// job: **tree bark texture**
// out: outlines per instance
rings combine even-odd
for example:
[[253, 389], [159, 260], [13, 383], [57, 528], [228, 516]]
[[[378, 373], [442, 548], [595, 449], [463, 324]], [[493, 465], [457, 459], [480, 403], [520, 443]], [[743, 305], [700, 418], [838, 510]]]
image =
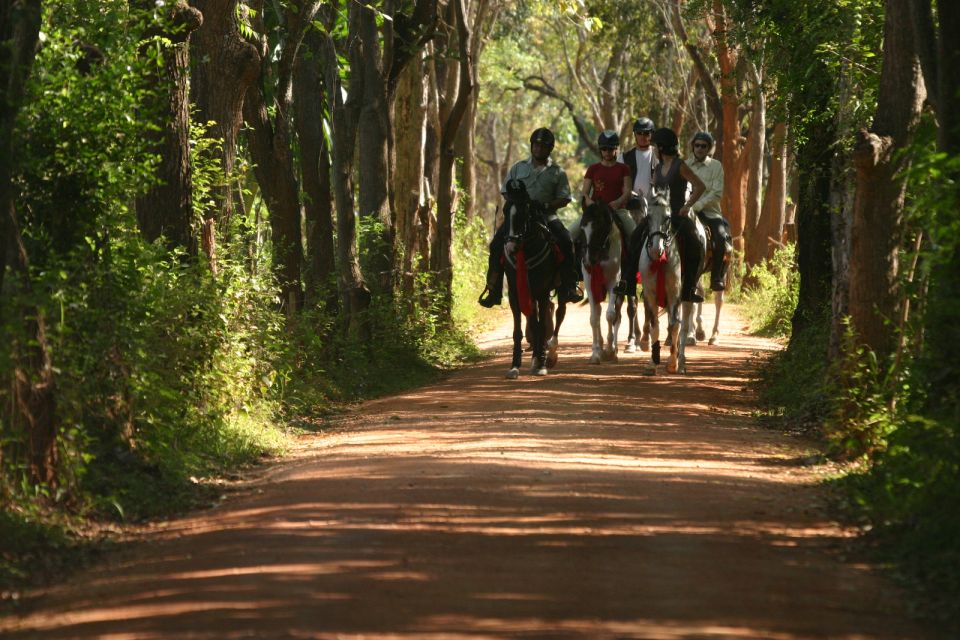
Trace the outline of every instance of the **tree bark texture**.
[[[151, 242], [163, 237], [170, 248], [183, 246], [189, 255], [196, 256], [198, 252], [198, 238], [193, 227], [192, 166], [190, 155], [189, 68], [189, 35], [202, 25], [202, 14], [181, 0], [174, 7], [165, 38], [170, 41], [162, 50], [165, 76], [156, 75], [151, 79], [159, 94], [165, 97], [164, 107], [159, 113], [158, 124], [161, 128], [155, 149], [161, 159], [158, 168], [159, 184], [136, 200], [136, 211], [139, 227], [144, 237]], [[146, 5], [153, 6], [154, 2], [147, 0]]]
[[724, 167], [724, 190], [721, 207], [724, 214], [730, 224], [735, 246], [742, 249], [745, 223], [744, 210], [742, 147], [739, 114], [739, 99], [737, 90], [736, 55], [732, 49], [728, 38], [730, 23], [722, 0], [714, 0], [713, 4], [716, 24], [713, 34], [717, 50], [717, 57], [721, 72], [720, 93], [722, 112], [722, 128], [721, 156]]
[[800, 283], [797, 307], [793, 315], [791, 341], [805, 338], [804, 330], [817, 322], [829, 308], [832, 266], [831, 257], [831, 211], [830, 207], [832, 150], [836, 141], [833, 123], [824, 122], [822, 126], [815, 128], [810, 137], [799, 148], [797, 154], [797, 175], [799, 192], [795, 216], [797, 239], [797, 257]]
[[[303, 295], [301, 280], [303, 257], [301, 225], [302, 211], [292, 148], [293, 122], [292, 89], [294, 69], [304, 35], [320, 3], [315, 2], [300, 2], [288, 7], [286, 14], [286, 40], [277, 63], [276, 80], [272, 71], [266, 37], [262, 36], [259, 53], [260, 78], [250, 87], [244, 101], [243, 112], [250, 126], [248, 138], [256, 176], [270, 214], [274, 263], [281, 290], [282, 305], [288, 316], [302, 309]], [[269, 115], [264, 85], [273, 83], [273, 117]], [[262, 21], [262, 6], [255, 4], [256, 16], [255, 23], [261, 33], [267, 33]]]
[[765, 162], [766, 122], [766, 104], [762, 85], [758, 74], [754, 73], [756, 83], [749, 127], [748, 142], [745, 159], [747, 180], [744, 214], [744, 237], [745, 261], [748, 266], [757, 265], [764, 257], [765, 251], [755, 251], [759, 248], [765, 249], [766, 238], [761, 236], [758, 241], [754, 237], [758, 235], [763, 194], [763, 178]]
[[756, 262], [771, 258], [775, 249], [782, 241], [785, 218], [787, 161], [787, 125], [781, 121], [774, 125], [771, 143], [771, 156], [770, 173], [757, 227], [752, 237], [748, 252], [753, 255]]
[[[15, 169], [13, 152], [16, 121], [25, 97], [26, 88], [37, 50], [42, 11], [40, 0], [0, 0], [0, 228], [3, 232], [0, 242], [5, 248], [0, 273], [4, 270], [9, 259], [17, 276], [15, 284], [29, 300], [31, 287], [29, 258], [23, 243], [15, 206], [12, 179]], [[13, 367], [10, 383], [11, 394], [7, 417], [12, 433], [21, 432], [26, 446], [26, 465], [29, 481], [56, 486], [57, 455], [56, 438], [58, 430], [54, 372], [43, 310], [25, 301], [19, 309], [1, 309], [4, 317], [10, 312], [20, 317], [21, 337], [10, 345]], [[4, 455], [10, 444], [0, 445], [0, 456]], [[14, 296], [0, 295], [1, 305]]]
[[474, 89], [473, 61], [470, 54], [471, 30], [466, 18], [465, 0], [450, 0], [454, 6], [458, 48], [460, 55], [457, 98], [451, 106], [444, 122], [440, 142], [439, 167], [439, 178], [437, 196], [437, 246], [432, 257], [441, 298], [440, 305], [442, 319], [449, 322], [452, 309], [453, 245], [453, 221], [455, 210], [454, 177], [455, 154], [454, 145], [457, 131], [461, 125]]
[[418, 242], [419, 210], [426, 202], [424, 170], [424, 148], [426, 140], [426, 116], [429, 97], [424, 57], [420, 56], [401, 73], [396, 91], [395, 106], [396, 156], [395, 193], [396, 224], [395, 235], [398, 246], [396, 255], [401, 257], [401, 288], [408, 298], [414, 291], [415, 281], [414, 260], [419, 250]]
[[336, 304], [336, 289], [332, 280], [336, 270], [332, 198], [330, 174], [330, 152], [323, 129], [323, 106], [327, 98], [323, 77], [323, 37], [318, 31], [310, 29], [305, 37], [303, 54], [298, 57], [295, 74], [294, 91], [295, 121], [300, 154], [300, 166], [304, 196], [304, 210], [306, 222], [306, 257], [304, 275], [306, 305], [314, 306], [325, 304], [331, 311]]
[[895, 152], [911, 143], [919, 119], [925, 93], [911, 29], [902, 28], [910, 19], [907, 0], [887, 0], [884, 36], [884, 56], [876, 114], [871, 132], [860, 132], [854, 155], [857, 179], [851, 234], [849, 306], [851, 321], [860, 340], [882, 360], [896, 349], [895, 332], [899, 315], [898, 259], [903, 237], [903, 212], [906, 184], [897, 174], [906, 167], [906, 161]]
[[[360, 269], [354, 193], [355, 145], [360, 106], [358, 100], [362, 93], [363, 74], [352, 74], [346, 100], [340, 75], [338, 56], [338, 43], [331, 34], [332, 26], [328, 8], [325, 19], [330, 27], [324, 37], [324, 76], [328, 94], [332, 141], [331, 158], [331, 179], [336, 210], [338, 280], [341, 298], [341, 309], [348, 334], [363, 340], [369, 332], [364, 315], [370, 304], [370, 294]], [[362, 63], [359, 38], [355, 35], [348, 35], [346, 41], [341, 43], [353, 69], [359, 68]], [[356, 15], [351, 13], [349, 34], [356, 34]]]
[[236, 16], [238, 0], [192, 0], [191, 5], [203, 14], [203, 24], [191, 36], [190, 42], [192, 66], [191, 85], [191, 98], [196, 107], [196, 120], [201, 123], [214, 122], [208, 135], [223, 140], [219, 159], [228, 183], [217, 190], [217, 209], [203, 212], [204, 222], [202, 248], [209, 257], [215, 254], [213, 227], [215, 223], [225, 228], [233, 213], [233, 195], [230, 184], [235, 164], [237, 137], [242, 121], [243, 100], [248, 88], [255, 82], [259, 74], [259, 55], [256, 48], [244, 40], [239, 30]]

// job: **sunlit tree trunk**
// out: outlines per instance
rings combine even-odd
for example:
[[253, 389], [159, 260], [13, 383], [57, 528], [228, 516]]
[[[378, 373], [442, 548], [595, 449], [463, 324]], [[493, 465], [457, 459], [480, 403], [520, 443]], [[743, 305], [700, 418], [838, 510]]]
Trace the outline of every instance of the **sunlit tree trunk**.
[[396, 161], [395, 192], [397, 256], [403, 256], [398, 266], [402, 275], [400, 280], [402, 289], [407, 296], [413, 293], [415, 277], [414, 260], [418, 251], [418, 216], [420, 208], [425, 204], [424, 181], [424, 149], [426, 138], [426, 120], [428, 97], [425, 61], [422, 55], [401, 74], [395, 101]]
[[730, 224], [735, 245], [742, 250], [745, 224], [744, 211], [744, 164], [741, 159], [743, 148], [741, 141], [739, 115], [739, 99], [737, 90], [736, 55], [729, 41], [730, 23], [722, 0], [713, 0], [715, 26], [713, 34], [717, 49], [717, 57], [720, 68], [720, 93], [722, 112], [722, 131], [721, 156], [724, 168], [724, 189], [721, 207]]
[[783, 235], [786, 201], [787, 143], [787, 125], [779, 121], [774, 127], [771, 142], [771, 167], [757, 228], [752, 237], [749, 250], [757, 262], [764, 259], [769, 259], [780, 242]]
[[765, 257], [765, 237], [761, 236], [762, 231], [758, 229], [763, 199], [763, 180], [765, 161], [766, 123], [766, 107], [764, 94], [759, 75], [754, 73], [756, 84], [750, 120], [746, 161], [747, 184], [745, 200], [745, 214], [744, 235], [745, 261], [748, 266], [756, 265]]
[[898, 285], [899, 253], [903, 238], [903, 211], [906, 185], [899, 173], [907, 166], [904, 158], [897, 152], [911, 143], [918, 122], [925, 92], [911, 30], [902, 27], [910, 21], [907, 0], [887, 0], [884, 34], [884, 58], [880, 81], [877, 110], [871, 131], [861, 131], [854, 154], [857, 182], [851, 233], [849, 306], [851, 321], [859, 339], [882, 359], [891, 354], [895, 347], [894, 334], [901, 298]]

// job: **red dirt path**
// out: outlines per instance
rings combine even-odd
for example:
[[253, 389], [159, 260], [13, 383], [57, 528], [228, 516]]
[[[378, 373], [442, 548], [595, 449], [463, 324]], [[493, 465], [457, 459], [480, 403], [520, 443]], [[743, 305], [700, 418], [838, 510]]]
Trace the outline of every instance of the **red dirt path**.
[[526, 361], [519, 381], [506, 381], [509, 326], [483, 344], [497, 354], [492, 360], [455, 373], [435, 385], [365, 404], [342, 430], [311, 438], [302, 456], [278, 464], [218, 508], [154, 528], [129, 549], [28, 601], [23, 615], [0, 620], [4, 638], [99, 638], [144, 640], [158, 638], [712, 638], [929, 638], [904, 615], [899, 594], [867, 566], [843, 559], [844, 542], [853, 534], [825, 516], [822, 491], [814, 485], [825, 470], [802, 465], [808, 452], [803, 443], [756, 426], [745, 384], [756, 364], [751, 355], [776, 348], [773, 342], [743, 335], [732, 311], [724, 318], [722, 346], [690, 348], [686, 377], [640, 374], [648, 354], [622, 355], [620, 364], [589, 365], [587, 313], [582, 307], [567, 314], [558, 368], [547, 378], [530, 377]]

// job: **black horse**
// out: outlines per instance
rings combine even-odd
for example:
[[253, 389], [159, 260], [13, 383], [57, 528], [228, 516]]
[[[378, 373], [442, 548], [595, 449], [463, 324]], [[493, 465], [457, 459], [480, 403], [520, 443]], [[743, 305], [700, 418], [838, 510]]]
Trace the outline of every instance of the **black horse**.
[[505, 376], [509, 379], [518, 378], [521, 361], [523, 333], [520, 320], [521, 311], [527, 318], [527, 332], [533, 355], [531, 371], [533, 375], [546, 375], [548, 367], [552, 367], [557, 361], [557, 335], [565, 313], [565, 303], [558, 302], [555, 321], [550, 296], [559, 284], [559, 266], [560, 254], [545, 223], [545, 211], [542, 204], [531, 199], [523, 182], [511, 179], [506, 185], [505, 224], [508, 231], [504, 251], [506, 276], [508, 281], [509, 299], [514, 321], [514, 344], [511, 368]]

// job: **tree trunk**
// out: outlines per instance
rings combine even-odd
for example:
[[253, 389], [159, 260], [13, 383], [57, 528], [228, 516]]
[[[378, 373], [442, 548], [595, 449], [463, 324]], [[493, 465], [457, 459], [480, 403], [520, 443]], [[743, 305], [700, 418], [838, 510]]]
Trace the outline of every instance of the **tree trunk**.
[[897, 152], [911, 143], [919, 119], [925, 93], [911, 30], [902, 27], [910, 21], [908, 0], [887, 0], [884, 36], [884, 59], [878, 96], [878, 105], [871, 133], [862, 130], [854, 152], [857, 180], [851, 235], [849, 308], [851, 321], [862, 343], [874, 351], [882, 361], [895, 350], [895, 332], [901, 299], [898, 283], [898, 256], [903, 237], [903, 210], [906, 184], [899, 174], [908, 164]]
[[[337, 47], [332, 35], [330, 24], [324, 40], [324, 78], [327, 85], [332, 138], [331, 173], [337, 220], [337, 264], [342, 313], [345, 327], [349, 335], [362, 340], [369, 337], [369, 328], [364, 315], [370, 304], [370, 294], [360, 268], [354, 194], [355, 145], [360, 106], [358, 101], [362, 93], [363, 74], [351, 74], [347, 101], [344, 101], [344, 88], [341, 81]], [[352, 68], [359, 68], [362, 64], [358, 39], [353, 39], [348, 51], [343, 52], [348, 56]], [[350, 16], [350, 31], [355, 34], [356, 10], [352, 5]]]
[[766, 107], [764, 94], [759, 74], [753, 71], [756, 84], [749, 127], [748, 144], [745, 160], [747, 177], [747, 184], [745, 202], [744, 244], [745, 250], [745, 261], [748, 266], [755, 266], [765, 257], [766, 239], [762, 234], [758, 239], [760, 216], [763, 194], [763, 178], [765, 163], [766, 119]]
[[779, 122], [774, 125], [771, 143], [771, 168], [758, 225], [753, 237], [749, 251], [758, 261], [771, 258], [775, 249], [782, 241], [785, 220], [787, 157], [787, 127], [785, 123]]
[[240, 33], [236, 16], [238, 0], [192, 0], [192, 5], [203, 14], [203, 24], [190, 37], [192, 67], [191, 84], [191, 98], [196, 108], [196, 120], [201, 123], [214, 122], [208, 135], [223, 140], [219, 159], [228, 183], [216, 189], [217, 203], [215, 209], [202, 212], [204, 218], [201, 243], [203, 250], [211, 260], [214, 267], [216, 253], [214, 227], [218, 224], [225, 229], [233, 213], [232, 175], [235, 163], [237, 135], [242, 121], [243, 100], [247, 90], [257, 79], [259, 72], [259, 57], [256, 47], [246, 42]]
[[426, 119], [428, 98], [425, 61], [422, 56], [409, 65], [400, 76], [395, 103], [396, 158], [395, 189], [396, 228], [395, 233], [397, 245], [396, 256], [402, 256], [402, 261], [398, 266], [401, 273], [401, 286], [408, 299], [414, 291], [415, 279], [414, 260], [418, 250], [417, 234], [419, 209], [425, 204], [424, 182], [424, 147], [426, 139]]
[[[12, 181], [14, 173], [13, 140], [16, 121], [25, 96], [27, 83], [37, 51], [42, 11], [40, 0], [0, 0], [0, 42], [3, 48], [0, 64], [0, 229], [3, 233], [0, 243], [4, 248], [0, 270], [2, 274], [9, 259], [17, 276], [15, 285], [23, 290], [23, 300], [30, 300], [31, 286], [29, 258], [23, 243], [14, 202], [15, 198]], [[26, 301], [19, 310], [12, 310], [14, 319], [18, 314], [23, 327], [22, 338], [9, 345], [13, 367], [8, 408], [9, 413], [4, 417], [13, 433], [23, 431], [27, 447], [26, 466], [29, 480], [35, 484], [45, 483], [55, 488], [57, 482], [57, 430], [55, 384], [50, 345], [47, 337], [43, 310]], [[14, 296], [0, 295], [0, 305]], [[3, 309], [2, 316], [8, 316], [7, 309]]]
[[722, 111], [722, 131], [721, 156], [724, 168], [724, 189], [721, 208], [730, 224], [735, 246], [740, 249], [744, 248], [743, 238], [745, 223], [743, 193], [743, 164], [741, 160], [742, 148], [739, 115], [739, 99], [737, 91], [736, 56], [730, 47], [728, 37], [730, 25], [722, 0], [713, 0], [716, 26], [713, 34], [717, 49], [717, 56], [721, 75], [720, 92]]
[[463, 120], [463, 126], [460, 127], [455, 144], [455, 153], [460, 165], [459, 177], [460, 189], [463, 199], [463, 207], [467, 222], [472, 221], [476, 211], [477, 180], [476, 161], [475, 123], [477, 112], [479, 91], [474, 91], [471, 96]]
[[367, 246], [369, 264], [373, 271], [371, 275], [377, 289], [388, 292], [392, 287], [393, 216], [389, 200], [389, 187], [391, 176], [388, 154], [390, 130], [390, 106], [388, 102], [386, 72], [380, 43], [381, 35], [376, 23], [376, 12], [359, 6], [356, 10], [359, 29], [358, 34], [362, 42], [362, 64], [359, 68], [364, 75], [358, 130], [358, 171], [359, 189], [358, 200], [359, 212], [362, 217], [377, 221], [383, 226], [379, 240], [375, 246]]
[[450, 322], [452, 309], [453, 243], [453, 221], [455, 206], [454, 183], [455, 154], [454, 145], [457, 131], [461, 125], [474, 89], [473, 61], [470, 53], [471, 31], [465, 16], [464, 0], [451, 0], [455, 11], [458, 47], [460, 53], [458, 90], [456, 100], [452, 105], [444, 122], [440, 141], [439, 176], [437, 195], [437, 245], [433, 258], [440, 296], [440, 316], [442, 321]]
[[[192, 172], [190, 153], [190, 121], [188, 88], [189, 72], [189, 35], [202, 24], [202, 15], [182, 0], [174, 7], [172, 17], [168, 24], [161, 25], [165, 38], [171, 43], [163, 49], [165, 77], [156, 75], [151, 79], [158, 94], [165, 97], [158, 124], [162, 130], [157, 136], [156, 153], [162, 158], [158, 170], [159, 184], [136, 200], [136, 213], [141, 232], [150, 243], [163, 236], [169, 247], [184, 247], [190, 256], [196, 256], [199, 249], [193, 227]], [[146, 0], [146, 6], [155, 7], [153, 0]]]
[[812, 135], [799, 148], [797, 154], [797, 168], [799, 192], [795, 216], [797, 239], [797, 258], [800, 283], [797, 307], [793, 315], [791, 340], [806, 339], [804, 330], [820, 321], [829, 307], [831, 291], [831, 239], [830, 226], [831, 160], [835, 143], [835, 122], [824, 121], [821, 126], [812, 128]]
[[293, 85], [296, 114], [295, 121], [300, 153], [300, 164], [304, 194], [307, 257], [305, 263], [304, 275], [306, 304], [315, 307], [324, 303], [331, 312], [336, 306], [336, 288], [331, 286], [335, 270], [335, 255], [329, 150], [323, 128], [323, 104], [327, 98], [323, 81], [322, 35], [312, 28], [304, 37], [304, 55], [298, 57]]

